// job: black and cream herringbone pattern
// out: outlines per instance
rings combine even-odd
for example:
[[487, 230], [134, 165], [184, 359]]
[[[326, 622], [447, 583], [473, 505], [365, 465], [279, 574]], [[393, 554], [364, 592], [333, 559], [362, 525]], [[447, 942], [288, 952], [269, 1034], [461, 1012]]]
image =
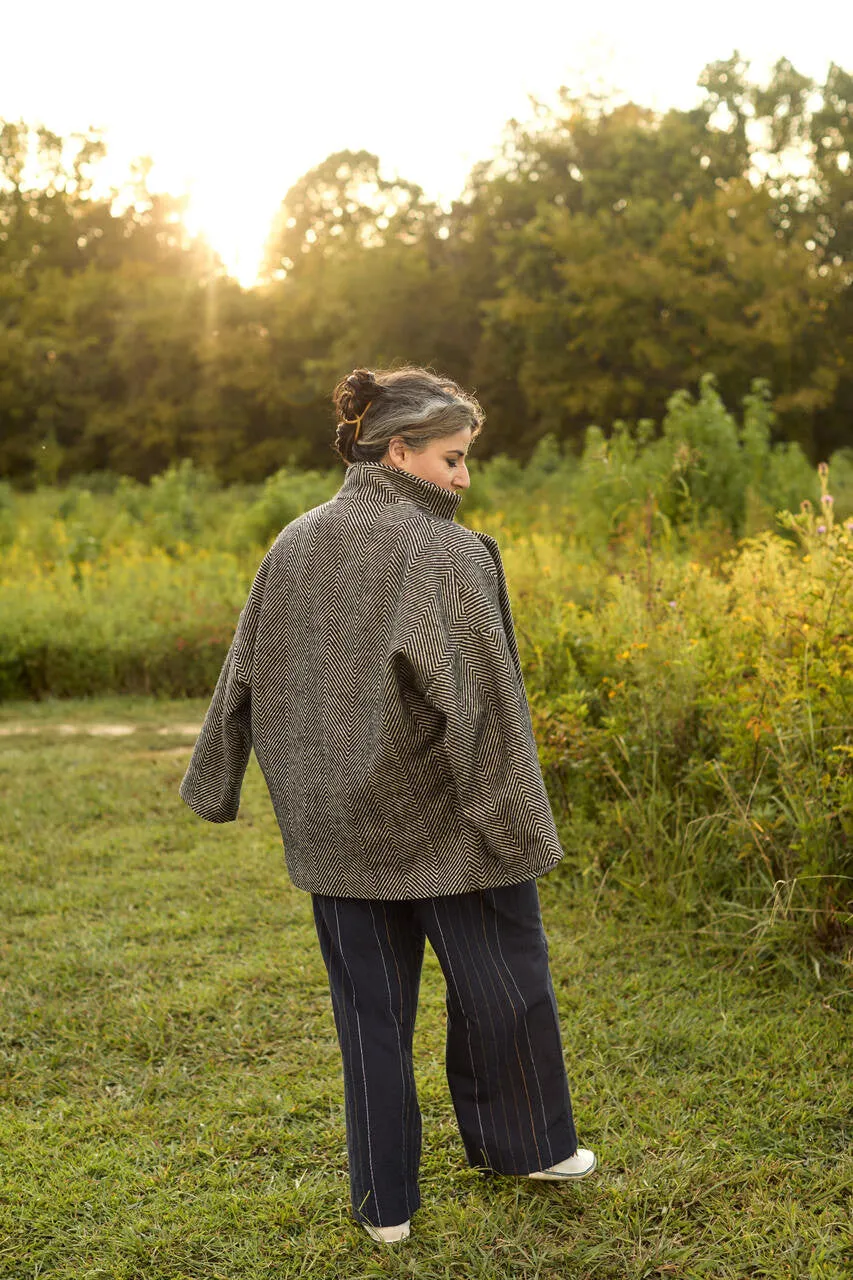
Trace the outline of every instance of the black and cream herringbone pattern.
[[258, 568], [180, 788], [180, 796], [199, 817], [218, 823], [236, 819], [243, 779], [253, 746], [280, 826], [289, 874], [296, 886], [311, 893], [377, 899], [428, 897], [519, 883], [550, 870], [563, 856], [539, 763], [498, 545], [494, 539], [454, 522], [460, 494], [384, 463], [358, 462], [350, 465], [337, 495], [288, 524], [278, 535]]

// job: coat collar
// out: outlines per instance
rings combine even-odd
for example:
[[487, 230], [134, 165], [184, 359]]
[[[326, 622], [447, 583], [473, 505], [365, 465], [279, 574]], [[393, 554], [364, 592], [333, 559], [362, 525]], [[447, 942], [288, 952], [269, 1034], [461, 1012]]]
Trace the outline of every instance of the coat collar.
[[425, 479], [385, 463], [361, 460], [351, 463], [348, 467], [339, 495], [350, 495], [356, 493], [384, 501], [411, 501], [428, 513], [452, 520], [462, 496], [461, 492], [447, 489], [430, 480]]

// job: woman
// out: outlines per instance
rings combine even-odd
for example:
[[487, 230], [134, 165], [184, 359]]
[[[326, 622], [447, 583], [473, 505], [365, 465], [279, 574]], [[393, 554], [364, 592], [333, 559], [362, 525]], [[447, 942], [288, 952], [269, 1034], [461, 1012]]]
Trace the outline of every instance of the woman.
[[271, 794], [292, 882], [311, 894], [316, 928], [327, 971], [342, 1059], [351, 1198], [354, 1215], [377, 1242], [405, 1239], [419, 1201], [421, 1126], [411, 1059], [415, 1016], [426, 937], [437, 954], [447, 985], [446, 1075], [469, 1164], [504, 1175], [564, 1180], [583, 1178], [596, 1167], [593, 1152], [578, 1148], [536, 883], [563, 855], [541, 774], [498, 544], [453, 520], [469, 478], [465, 458], [485, 419], [479, 403], [454, 382], [419, 367], [373, 372], [358, 368], [334, 389], [338, 423], [335, 447], [349, 467], [336, 496], [286, 525], [263, 558], [239, 621], [179, 793], [200, 817], [213, 822], [234, 821], [252, 746]]

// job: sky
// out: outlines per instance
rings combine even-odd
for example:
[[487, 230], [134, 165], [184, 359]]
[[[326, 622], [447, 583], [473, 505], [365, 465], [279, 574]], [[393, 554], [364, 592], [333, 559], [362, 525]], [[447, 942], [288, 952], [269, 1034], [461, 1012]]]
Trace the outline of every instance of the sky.
[[82, 7], [63, 0], [42, 0], [37, 9], [19, 5], [3, 14], [4, 47], [16, 55], [0, 65], [0, 119], [44, 125], [63, 136], [92, 127], [102, 130], [109, 154], [97, 171], [96, 193], [123, 183], [135, 158], [151, 156], [150, 189], [189, 194], [187, 227], [204, 233], [242, 284], [253, 282], [272, 217], [291, 184], [334, 151], [364, 149], [379, 156], [381, 177], [415, 182], [446, 207], [461, 194], [472, 165], [497, 151], [507, 121], [533, 119], [532, 100], [556, 103], [559, 88], [610, 90], [653, 108], [690, 107], [700, 95], [695, 83], [704, 65], [738, 51], [761, 81], [779, 57], [788, 57], [799, 71], [822, 81], [832, 61], [853, 72], [853, 21], [848, 0], [826, 0], [813, 24], [807, 10], [751, 0], [720, 0], [692, 11], [682, 0], [615, 0], [597, 5], [537, 0], [501, 5], [494, 0], [433, 0], [429, 6], [409, 6], [384, 0], [292, 6], [265, 0], [150, 1], [136, 7], [92, 0]]

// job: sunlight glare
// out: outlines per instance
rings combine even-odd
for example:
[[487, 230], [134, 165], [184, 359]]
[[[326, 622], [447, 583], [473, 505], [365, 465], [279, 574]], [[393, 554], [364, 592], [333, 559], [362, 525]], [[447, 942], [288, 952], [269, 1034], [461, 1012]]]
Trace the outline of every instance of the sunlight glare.
[[278, 183], [273, 190], [260, 179], [247, 177], [246, 183], [234, 192], [224, 190], [221, 180], [192, 180], [187, 183], [188, 202], [183, 222], [190, 235], [201, 235], [221, 258], [227, 272], [246, 289], [256, 284], [264, 247], [277, 206], [283, 194]]

